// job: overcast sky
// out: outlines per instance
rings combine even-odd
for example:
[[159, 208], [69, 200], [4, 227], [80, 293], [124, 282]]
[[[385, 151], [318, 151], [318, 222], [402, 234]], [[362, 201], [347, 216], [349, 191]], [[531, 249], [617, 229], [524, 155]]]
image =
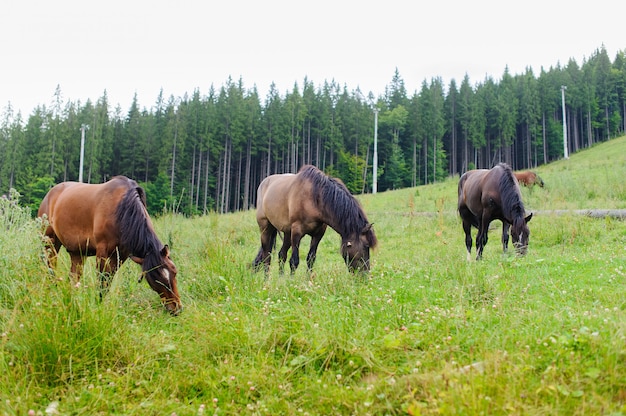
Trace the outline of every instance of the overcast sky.
[[95, 2], [80, 0], [21, 0], [4, 2], [0, 9], [0, 115], [9, 103], [26, 118], [38, 104], [50, 106], [58, 84], [64, 101], [96, 101], [106, 90], [111, 106], [119, 104], [126, 113], [135, 94], [141, 107], [152, 108], [161, 88], [166, 98], [191, 93], [197, 88], [205, 96], [212, 84], [218, 90], [230, 77], [236, 81], [242, 79], [246, 90], [256, 86], [263, 101], [273, 81], [282, 95], [307, 77], [316, 87], [333, 80], [352, 91], [358, 88], [365, 94], [383, 95], [397, 68], [409, 93], [419, 90], [423, 81], [440, 75], [446, 86], [453, 77], [459, 84], [467, 72], [473, 85], [489, 76], [499, 80], [507, 65], [511, 74], [523, 73], [530, 66], [538, 76], [540, 69], [567, 63], [571, 57], [580, 64], [604, 44], [612, 61], [617, 51], [626, 49], [625, 19], [626, 3], [604, 0], [583, 3], [545, 0], [518, 2], [497, 0], [365, 1], [201, 0], [112, 0]]

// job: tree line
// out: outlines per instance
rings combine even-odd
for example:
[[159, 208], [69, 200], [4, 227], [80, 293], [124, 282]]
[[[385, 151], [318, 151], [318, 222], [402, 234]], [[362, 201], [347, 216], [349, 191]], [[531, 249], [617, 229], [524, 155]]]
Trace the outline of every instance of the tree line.
[[256, 186], [270, 173], [296, 172], [303, 164], [314, 164], [332, 176], [340, 177], [353, 194], [372, 192], [375, 125], [378, 163], [377, 190], [382, 191], [435, 182], [473, 168], [489, 168], [502, 160], [518, 170], [531, 168], [564, 157], [563, 112], [565, 116], [569, 153], [622, 134], [626, 131], [626, 50], [618, 52], [612, 62], [603, 45], [579, 65], [572, 57], [565, 66], [558, 64], [536, 75], [530, 67], [521, 74], [510, 74], [507, 67], [498, 81], [491, 76], [473, 84], [467, 75], [458, 83], [453, 79], [446, 86], [440, 77], [424, 80], [420, 89], [409, 94], [397, 69], [382, 95], [366, 94], [331, 81], [317, 86], [307, 78], [282, 95], [273, 84], [262, 100], [256, 88], [245, 88], [243, 80], [228, 79], [218, 90], [212, 85], [205, 95], [198, 89], [181, 97], [164, 97], [162, 90], [151, 108], [141, 107], [135, 95], [128, 112], [109, 104], [106, 92], [94, 102], [65, 101], [58, 86], [51, 105], [38, 105], [26, 119], [9, 105], [4, 110], [0, 121], [0, 192], [6, 194], [14, 187], [22, 196], [22, 201], [36, 208], [48, 189], [58, 182], [79, 179], [81, 136], [84, 132], [83, 181], [100, 184], [115, 175], [126, 175], [143, 184], [147, 191], [149, 211], [154, 214], [168, 209], [190, 215], [248, 209], [256, 204]]

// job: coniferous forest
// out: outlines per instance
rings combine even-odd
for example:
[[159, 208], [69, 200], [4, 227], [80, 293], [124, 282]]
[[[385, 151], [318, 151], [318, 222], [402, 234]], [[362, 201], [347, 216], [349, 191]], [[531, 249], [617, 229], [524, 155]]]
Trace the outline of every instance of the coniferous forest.
[[[603, 46], [579, 64], [573, 57], [564, 65], [558, 64], [537, 74], [530, 68], [521, 74], [511, 74], [506, 67], [498, 80], [490, 76], [477, 82], [467, 77], [444, 85], [440, 77], [424, 80], [419, 91], [408, 92], [397, 69], [381, 96], [325, 81], [321, 86], [306, 78], [282, 95], [273, 85], [263, 98], [255, 88], [247, 88], [242, 80], [228, 79], [220, 88], [198, 89], [181, 97], [164, 97], [162, 91], [151, 106], [140, 105], [136, 96], [128, 110], [109, 105], [106, 92], [95, 101], [79, 102], [65, 101], [58, 86], [51, 106], [38, 106], [26, 117], [6, 105], [0, 117], [0, 194], [15, 188], [35, 211], [48, 189], [58, 182], [79, 179], [81, 136], [84, 130], [83, 182], [101, 183], [116, 175], [127, 175], [146, 187], [150, 213], [174, 210], [189, 215], [250, 209], [255, 203], [257, 185], [268, 174], [297, 171], [303, 164], [314, 164], [333, 176], [340, 177], [353, 194], [371, 192], [375, 123], [377, 127], [378, 192], [439, 181], [473, 168], [488, 168], [501, 161], [509, 163], [515, 170], [528, 169], [564, 157], [563, 116], [565, 112], [569, 154], [623, 134], [626, 129], [626, 49], [618, 52], [612, 61]], [[564, 85], [565, 111], [561, 105]]]

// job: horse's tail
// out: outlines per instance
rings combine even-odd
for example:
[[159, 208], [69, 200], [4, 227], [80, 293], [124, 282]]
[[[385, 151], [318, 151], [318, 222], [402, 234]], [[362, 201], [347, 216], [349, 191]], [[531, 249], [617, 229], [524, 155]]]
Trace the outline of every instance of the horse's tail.
[[459, 213], [464, 220], [469, 219], [472, 226], [479, 229], [480, 224], [477, 217], [467, 208], [463, 195], [464, 191], [464, 186], [469, 176], [469, 171], [466, 171], [461, 177], [459, 181], [458, 188], [458, 204], [457, 208]]
[[465, 175], [462, 175], [459, 181], [458, 186], [458, 195], [461, 195], [461, 190], [462, 192], [463, 185], [466, 180], [466, 179]]
[[468, 176], [466, 171], [461, 177], [459, 181], [458, 187], [458, 191], [459, 203], [461, 200], [462, 194], [464, 185], [467, 180]]

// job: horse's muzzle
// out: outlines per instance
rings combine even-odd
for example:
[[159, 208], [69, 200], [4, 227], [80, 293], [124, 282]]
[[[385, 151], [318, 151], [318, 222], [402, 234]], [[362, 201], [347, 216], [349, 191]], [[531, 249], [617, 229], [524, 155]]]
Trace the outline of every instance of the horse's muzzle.
[[349, 271], [356, 274], [368, 274], [370, 271], [370, 266], [369, 261], [359, 260], [356, 265], [355, 265], [351, 263], [348, 267]]
[[521, 256], [525, 256], [526, 255], [528, 250], [528, 246], [526, 245], [522, 245], [514, 244], [516, 253], [517, 254]]
[[182, 304], [179, 299], [179, 301], [173, 301], [169, 300], [171, 301], [166, 301], [164, 302], [164, 306], [169, 313], [173, 316], [177, 316], [182, 312], [183, 308]]

